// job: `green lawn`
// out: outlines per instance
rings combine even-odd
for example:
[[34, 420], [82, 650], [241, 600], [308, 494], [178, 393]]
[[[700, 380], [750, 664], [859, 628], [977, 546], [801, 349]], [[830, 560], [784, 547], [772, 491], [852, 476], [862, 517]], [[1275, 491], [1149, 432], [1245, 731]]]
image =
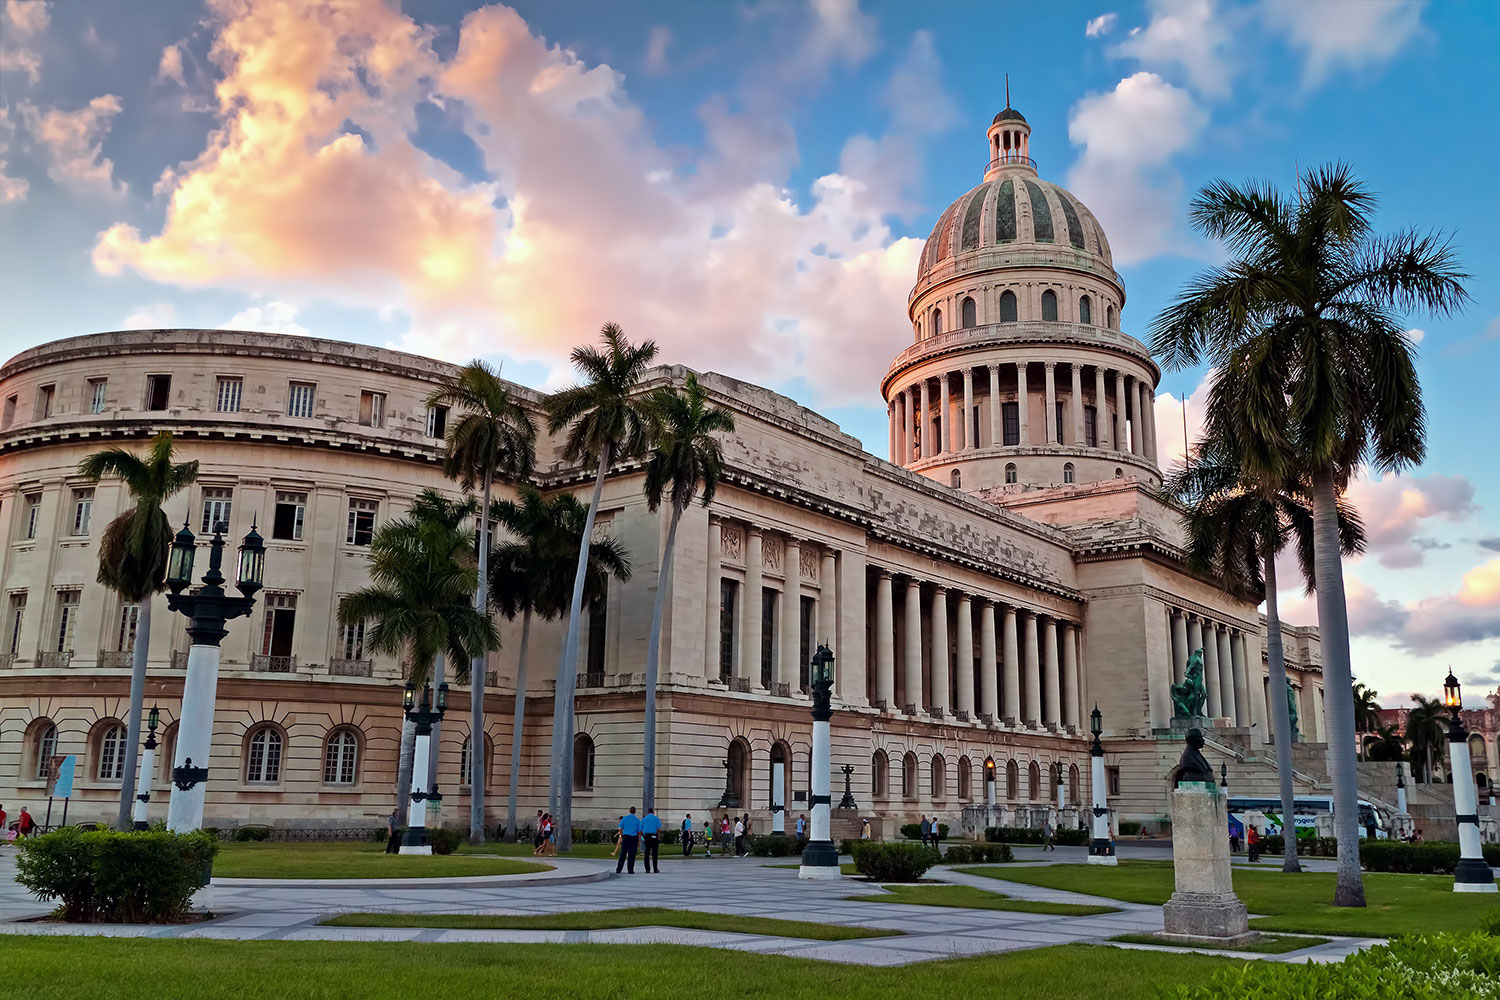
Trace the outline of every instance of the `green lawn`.
[[398, 927], [551, 930], [591, 930], [649, 926], [662, 926], [752, 934], [827, 940], [893, 936], [905, 933], [898, 930], [843, 926], [781, 919], [646, 907], [613, 910], [570, 912], [541, 915], [345, 913], [320, 922], [325, 925], [364, 927]]
[[552, 870], [550, 865], [501, 857], [385, 855], [383, 843], [350, 841], [330, 843], [237, 842], [222, 844], [213, 864], [213, 876], [220, 878], [295, 878], [318, 879], [349, 878], [354, 879], [448, 877], [516, 874]]
[[1184, 945], [1149, 934], [1126, 934], [1110, 938], [1111, 941], [1162, 946], [1184, 946], [1198, 948], [1230, 950], [1238, 952], [1269, 954], [1281, 954], [1328, 943], [1329, 938], [1277, 935], [1263, 935], [1255, 941], [1248, 944], [1233, 946], [1203, 943]]
[[414, 997], [545, 997], [549, 1000], [699, 1000], [730, 995], [751, 1000], [825, 1000], [840, 998], [996, 996], [1001, 983], [1006, 1000], [1075, 1000], [1107, 990], [1110, 1000], [1158, 1000], [1162, 983], [1196, 985], [1237, 963], [1216, 957], [1077, 945], [879, 968], [684, 946], [528, 945], [180, 940], [8, 936], [0, 950], [0, 978], [7, 1000], [137, 1000], [143, 996], [201, 1000], [345, 1000], [410, 1000]]
[[1071, 916], [1084, 916], [1120, 912], [1115, 907], [1013, 899], [1002, 894], [961, 885], [890, 885], [884, 894], [844, 897], [859, 901], [1026, 912]]
[[[1330, 871], [1287, 874], [1279, 870], [1233, 870], [1234, 889], [1252, 913], [1265, 915], [1250, 921], [1253, 929], [1300, 933], [1387, 937], [1407, 933], [1432, 933], [1475, 930], [1481, 913], [1497, 907], [1495, 896], [1454, 893], [1452, 876], [1366, 873], [1363, 878], [1368, 906], [1360, 909], [1331, 906], [1335, 877]], [[959, 869], [971, 874], [1140, 903], [1162, 904], [1172, 895], [1174, 879], [1172, 865], [1166, 861], [1125, 861], [1114, 867], [1071, 864], [1024, 868], [978, 867]]]

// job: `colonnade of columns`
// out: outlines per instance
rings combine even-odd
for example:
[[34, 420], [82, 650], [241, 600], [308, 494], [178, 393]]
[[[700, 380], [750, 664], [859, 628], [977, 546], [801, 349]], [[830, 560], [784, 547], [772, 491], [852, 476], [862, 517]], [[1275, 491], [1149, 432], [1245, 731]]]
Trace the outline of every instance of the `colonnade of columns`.
[[1209, 620], [1199, 615], [1177, 609], [1168, 609], [1174, 683], [1184, 680], [1188, 658], [1194, 650], [1202, 649], [1204, 682], [1207, 693], [1206, 714], [1212, 718], [1228, 718], [1235, 726], [1248, 726], [1261, 721], [1260, 706], [1253, 704], [1251, 694], [1260, 695], [1259, 664], [1249, 664], [1245, 634], [1241, 629]]
[[[976, 405], [975, 366], [928, 377], [894, 391], [888, 406], [890, 455], [894, 463], [908, 465], [917, 460], [971, 451], [983, 445], [1062, 443], [1136, 455], [1155, 463], [1157, 458], [1153, 386], [1127, 372], [1073, 363], [1045, 361], [993, 363], [978, 368], [988, 376], [983, 397], [989, 405]], [[1029, 368], [1034, 364], [1042, 365], [1043, 422], [1033, 432], [1028, 405], [1017, 406], [1014, 440], [1007, 442], [1002, 405], [1029, 400]], [[1001, 371], [1014, 376], [1015, 392], [1000, 390]], [[1092, 368], [1092, 398], [1084, 396], [1084, 368]], [[1091, 409], [1095, 424], [1094, 443], [1089, 445], [1086, 414]], [[1068, 369], [1066, 389], [1059, 392], [1057, 367]], [[1066, 403], [1060, 428], [1057, 404], [1060, 398]], [[1114, 406], [1110, 411], [1107, 382], [1113, 386]]]

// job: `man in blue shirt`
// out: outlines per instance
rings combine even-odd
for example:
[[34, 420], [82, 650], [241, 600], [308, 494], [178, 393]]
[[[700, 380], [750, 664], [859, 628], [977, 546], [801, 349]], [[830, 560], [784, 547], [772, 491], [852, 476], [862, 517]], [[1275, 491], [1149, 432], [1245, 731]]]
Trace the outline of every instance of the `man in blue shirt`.
[[644, 844], [644, 850], [645, 872], [650, 873], [659, 873], [659, 837], [662, 824], [654, 809], [649, 809], [641, 824], [640, 830]]
[[627, 872], [633, 875], [639, 835], [641, 830], [641, 822], [636, 813], [636, 808], [631, 806], [628, 814], [622, 817], [619, 823], [620, 839], [620, 853], [616, 873]]

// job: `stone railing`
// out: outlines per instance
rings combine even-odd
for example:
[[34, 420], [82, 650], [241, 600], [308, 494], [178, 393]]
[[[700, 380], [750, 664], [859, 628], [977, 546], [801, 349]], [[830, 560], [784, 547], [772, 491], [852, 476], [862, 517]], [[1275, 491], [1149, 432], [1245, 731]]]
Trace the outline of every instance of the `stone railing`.
[[955, 710], [953, 714], [955, 721], [962, 722], [970, 722], [970, 713], [965, 710]]
[[627, 687], [645, 684], [645, 674], [623, 673], [608, 676], [608, 684], [613, 687]]
[[991, 727], [995, 726], [995, 721], [994, 716], [990, 713], [985, 713], [981, 712], [978, 717], [981, 724]]
[[939, 707], [934, 707], [929, 710], [930, 717], [936, 719], [943, 719], [945, 716], [945, 710]]
[[368, 659], [350, 658], [334, 658], [329, 660], [329, 675], [334, 676], [361, 677], [373, 677], [373, 661]]
[[97, 664], [98, 668], [131, 668], [133, 664], [134, 653], [130, 650], [99, 650]]
[[773, 697], [790, 698], [791, 696], [790, 684], [785, 682], [773, 682], [771, 689], [771, 693]]
[[290, 655], [280, 655], [252, 654], [250, 660], [250, 671], [255, 672], [282, 673], [296, 673], [297, 657]]
[[170, 655], [169, 665], [171, 669], [185, 670], [187, 665], [188, 655], [187, 651], [172, 651]]
[[884, 699], [872, 699], [870, 702], [870, 706], [877, 711], [883, 712], [888, 710], [888, 702]]
[[739, 693], [749, 693], [751, 690], [750, 680], [747, 678], [737, 677], [732, 679], [732, 691]]
[[71, 666], [73, 651], [42, 651], [38, 653], [37, 666], [43, 668], [67, 668]]
[[903, 707], [903, 714], [910, 716], [915, 716], [917, 713], [916, 703], [907, 702]]
[[592, 673], [578, 673], [576, 676], [576, 688], [581, 689], [600, 688], [604, 687], [604, 681], [605, 675], [601, 672], [596, 672]]

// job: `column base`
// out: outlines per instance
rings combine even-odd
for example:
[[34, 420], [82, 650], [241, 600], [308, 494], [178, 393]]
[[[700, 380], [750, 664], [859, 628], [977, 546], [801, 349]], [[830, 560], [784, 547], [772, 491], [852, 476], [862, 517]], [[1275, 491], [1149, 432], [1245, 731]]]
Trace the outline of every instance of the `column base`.
[[148, 831], [150, 827], [148, 822], [144, 820], [135, 820], [132, 827], [133, 831], [138, 832]]
[[1229, 944], [1253, 940], [1255, 936], [1248, 928], [1247, 907], [1233, 892], [1217, 893], [1193, 893], [1176, 892], [1163, 907], [1164, 935], [1182, 938], [1210, 939]]
[[1493, 893], [1499, 891], [1490, 866], [1482, 860], [1471, 858], [1461, 858], [1454, 870], [1454, 892], [1481, 893]]
[[1112, 841], [1100, 839], [1095, 839], [1090, 842], [1087, 864], [1114, 866], [1118, 864], [1114, 845]]
[[432, 850], [427, 831], [425, 826], [408, 826], [405, 830], [398, 854], [432, 855]]
[[837, 848], [831, 840], [811, 841], [804, 850], [798, 875], [799, 879], [835, 880], [842, 877]]
[[807, 865], [803, 863], [798, 872], [798, 878], [805, 880], [823, 880], [828, 881], [841, 880], [843, 876], [840, 868], [836, 865], [832, 867]]

